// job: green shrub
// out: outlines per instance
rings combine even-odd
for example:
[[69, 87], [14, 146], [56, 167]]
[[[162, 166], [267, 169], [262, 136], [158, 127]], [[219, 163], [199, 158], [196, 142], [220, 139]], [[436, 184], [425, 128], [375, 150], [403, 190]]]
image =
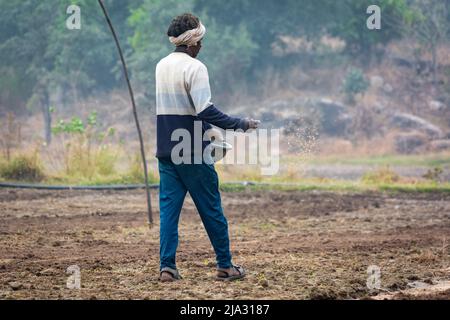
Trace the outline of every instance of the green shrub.
[[440, 167], [436, 167], [432, 169], [429, 169], [423, 176], [423, 178], [434, 182], [440, 182], [442, 179], [442, 175], [444, 172], [442, 168]]
[[7, 162], [5, 158], [4, 160], [4, 158], [0, 156], [0, 177], [2, 177], [2, 173], [4, 169], [7, 165]]
[[369, 87], [369, 83], [366, 79], [361, 69], [353, 68], [347, 73], [344, 83], [344, 93], [346, 94], [348, 101], [353, 103], [357, 94], [361, 94], [366, 92]]
[[362, 181], [365, 183], [370, 184], [391, 184], [396, 183], [400, 181], [400, 176], [393, 171], [388, 167], [384, 167], [376, 170], [372, 172], [367, 173], [362, 177]]
[[102, 147], [96, 152], [95, 157], [95, 165], [99, 174], [104, 176], [113, 175], [115, 172], [115, 167], [117, 160], [118, 156], [118, 152], [114, 152], [110, 147]]
[[44, 175], [38, 158], [36, 155], [30, 156], [21, 155], [16, 157], [9, 162], [5, 162], [2, 164], [0, 164], [0, 176], [8, 180], [35, 182], [43, 181]]
[[54, 134], [63, 141], [63, 150], [61, 151], [64, 159], [65, 177], [71, 180], [78, 179], [81, 181], [93, 181], [102, 180], [106, 177], [116, 176], [116, 170], [115, 168], [119, 155], [122, 151], [120, 143], [119, 147], [115, 147], [113, 141], [115, 134], [115, 128], [99, 129], [98, 116], [97, 111], [93, 111], [84, 120], [78, 117], [74, 117], [69, 121], [63, 120], [59, 120], [56, 126], [52, 128]]
[[[140, 184], [144, 182], [144, 171], [141, 156], [140, 154], [136, 154], [133, 158], [131, 162], [127, 172], [123, 176], [123, 182], [126, 183], [136, 184]], [[149, 170], [148, 174], [149, 184], [153, 184], [158, 182], [158, 178], [156, 176], [151, 170], [152, 169], [148, 168]]]

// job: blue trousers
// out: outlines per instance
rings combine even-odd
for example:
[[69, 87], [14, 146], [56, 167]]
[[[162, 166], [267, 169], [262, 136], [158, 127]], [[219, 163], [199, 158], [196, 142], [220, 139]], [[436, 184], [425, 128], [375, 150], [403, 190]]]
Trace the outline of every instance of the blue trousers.
[[219, 189], [218, 176], [213, 165], [204, 164], [187, 164], [175, 165], [170, 159], [159, 158], [160, 187], [160, 269], [167, 267], [176, 269], [176, 253], [178, 245], [178, 226], [181, 209], [187, 192], [189, 192], [196, 206], [213, 247], [216, 254], [217, 264], [219, 268], [229, 268], [232, 266], [228, 230], [228, 224], [223, 212]]

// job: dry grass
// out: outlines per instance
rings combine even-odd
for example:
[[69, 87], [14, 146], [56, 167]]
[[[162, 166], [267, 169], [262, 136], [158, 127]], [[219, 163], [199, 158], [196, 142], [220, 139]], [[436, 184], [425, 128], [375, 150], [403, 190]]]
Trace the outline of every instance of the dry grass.
[[388, 167], [383, 167], [385, 168], [380, 168], [373, 171], [367, 173], [363, 176], [362, 181], [368, 184], [394, 184], [399, 182], [400, 180], [400, 176], [393, 171]]
[[0, 177], [7, 180], [21, 181], [32, 182], [37, 182], [42, 181], [45, 177], [42, 164], [39, 156], [37, 152], [35, 152], [26, 154], [16, 155], [9, 161], [5, 160], [7, 159], [0, 160]]

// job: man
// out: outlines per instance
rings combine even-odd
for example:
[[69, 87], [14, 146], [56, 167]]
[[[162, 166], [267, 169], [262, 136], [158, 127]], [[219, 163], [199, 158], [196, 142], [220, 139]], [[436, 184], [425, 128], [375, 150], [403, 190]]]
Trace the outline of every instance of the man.
[[[208, 141], [203, 141], [203, 134], [213, 125], [223, 129], [242, 130], [256, 129], [259, 121], [235, 118], [229, 116], [219, 111], [211, 102], [211, 94], [207, 67], [196, 58], [201, 48], [201, 42], [207, 30], [196, 16], [184, 14], [174, 18], [167, 32], [170, 42], [176, 46], [175, 51], [159, 62], [156, 68], [157, 124], [157, 153], [160, 177], [160, 280], [164, 282], [175, 281], [181, 278], [176, 266], [176, 252], [178, 244], [178, 225], [181, 209], [187, 192], [189, 192], [196, 206], [216, 254], [218, 280], [227, 281], [243, 278], [246, 273], [243, 267], [233, 265], [229, 245], [228, 225], [222, 209], [218, 177], [213, 165], [203, 161], [203, 152], [208, 145]], [[172, 152], [179, 141], [173, 141], [173, 134], [181, 129], [187, 131], [190, 135], [192, 149], [183, 151], [183, 160], [188, 155], [190, 160], [199, 156], [201, 161], [185, 161], [180, 164], [179, 159], [175, 160], [181, 154]], [[195, 128], [199, 128], [199, 123], [201, 128], [200, 137], [194, 133]], [[193, 141], [199, 137], [201, 141]], [[194, 146], [201, 146], [200, 150]]]

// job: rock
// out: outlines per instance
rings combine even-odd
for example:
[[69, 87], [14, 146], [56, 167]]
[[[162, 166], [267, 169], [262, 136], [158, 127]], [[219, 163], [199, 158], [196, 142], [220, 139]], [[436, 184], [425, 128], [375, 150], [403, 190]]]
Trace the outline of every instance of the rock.
[[393, 87], [389, 84], [385, 84], [383, 87], [384, 92], [388, 94], [392, 93], [394, 91]]
[[317, 101], [315, 103], [316, 105], [325, 111], [332, 111], [340, 113], [344, 113], [346, 111], [347, 107], [343, 104], [339, 102], [331, 100], [331, 99], [324, 98]]
[[54, 241], [52, 244], [53, 247], [58, 247], [62, 246], [63, 243], [60, 241]]
[[421, 279], [416, 275], [409, 275], [407, 278], [407, 280], [412, 281], [417, 281]]
[[435, 100], [431, 100], [428, 105], [431, 110], [434, 111], [443, 111], [448, 108], [442, 102]]
[[260, 118], [262, 122], [271, 122], [276, 121], [277, 117], [274, 112], [269, 111], [265, 111], [261, 113], [259, 117]]
[[51, 268], [49, 268], [44, 270], [40, 272], [39, 271], [39, 275], [46, 276], [54, 275], [55, 273], [55, 269]]
[[420, 133], [411, 132], [413, 133], [405, 133], [399, 134], [394, 137], [395, 148], [398, 153], [405, 154], [410, 154], [414, 153], [418, 151], [425, 146], [428, 140], [426, 136]]
[[22, 288], [22, 284], [18, 282], [9, 282], [8, 284], [12, 290], [16, 291], [21, 289]]
[[312, 103], [320, 112], [322, 116], [322, 123], [321, 124], [323, 129], [322, 132], [328, 135], [333, 136], [344, 136], [347, 132], [352, 123], [352, 118], [347, 112], [347, 107], [341, 103], [328, 99], [322, 99], [318, 101]]
[[372, 106], [373, 111], [378, 114], [382, 114], [383, 113], [387, 110], [386, 106], [382, 104], [376, 103], [376, 104]]
[[370, 78], [370, 82], [371, 86], [375, 88], [379, 88], [383, 87], [384, 83], [384, 79], [382, 77], [378, 76], [373, 76], [371, 77]]
[[296, 106], [304, 104], [298, 99], [289, 99], [287, 100], [283, 100], [267, 101], [263, 103], [261, 107], [256, 108], [248, 106], [239, 108], [240, 112], [235, 111], [232, 113], [237, 115], [235, 116], [249, 116], [262, 121], [264, 128], [278, 128], [282, 127], [286, 119], [291, 118], [292, 115], [298, 114]]
[[429, 147], [431, 151], [439, 152], [442, 151], [450, 150], [450, 139], [442, 139], [440, 140], [435, 140], [430, 142]]
[[22, 287], [27, 290], [33, 289], [32, 288], [33, 286], [31, 284], [27, 283], [25, 283]]
[[270, 110], [276, 110], [288, 108], [291, 104], [290, 101], [282, 100], [278, 100], [276, 101], [272, 101], [268, 106]]
[[426, 134], [430, 137], [436, 139], [442, 138], [444, 136], [443, 132], [440, 128], [426, 120], [422, 118], [410, 114], [402, 113], [394, 113], [391, 119], [390, 124], [395, 127], [401, 129], [406, 130], [410, 129], [422, 132]]
[[264, 103], [263, 107], [258, 109], [258, 112], [255, 112], [254, 117], [262, 120], [266, 128], [278, 128], [282, 127], [286, 129], [286, 132], [290, 132], [291, 127], [295, 128], [300, 118], [303, 124], [308, 123], [314, 124], [314, 128], [322, 128], [320, 133], [330, 136], [345, 136], [349, 130], [353, 120], [350, 114], [346, 111], [350, 108], [339, 102], [324, 98], [311, 99], [299, 98], [270, 101]]
[[414, 68], [414, 63], [411, 61], [402, 57], [392, 57], [392, 61], [396, 66], [408, 68]]

